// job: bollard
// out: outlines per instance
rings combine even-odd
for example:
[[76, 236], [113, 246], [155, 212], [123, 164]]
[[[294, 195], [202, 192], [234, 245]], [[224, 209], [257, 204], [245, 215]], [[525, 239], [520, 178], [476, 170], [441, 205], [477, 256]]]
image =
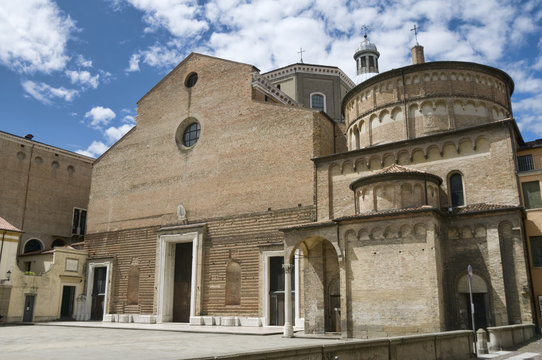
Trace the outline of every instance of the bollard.
[[487, 354], [488, 352], [488, 347], [487, 340], [488, 340], [487, 336], [487, 332], [483, 329], [482, 328], [477, 330], [476, 335], [477, 333], [477, 353], [480, 354]]

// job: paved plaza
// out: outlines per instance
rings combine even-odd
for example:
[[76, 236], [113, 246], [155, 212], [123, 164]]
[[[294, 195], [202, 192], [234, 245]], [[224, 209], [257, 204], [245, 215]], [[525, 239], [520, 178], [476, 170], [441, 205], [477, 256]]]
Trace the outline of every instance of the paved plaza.
[[15, 359], [52, 359], [56, 360], [69, 359], [128, 359], [132, 360], [145, 359], [186, 359], [267, 350], [341, 342], [339, 340], [327, 339], [283, 338], [279, 335], [248, 335], [220, 333], [203, 333], [176, 331], [166, 327], [159, 330], [149, 330], [136, 328], [126, 329], [104, 327], [90, 328], [77, 326], [39, 325], [0, 326], [0, 360]]
[[[0, 360], [23, 359], [52, 359], [56, 360], [71, 359], [128, 359], [132, 360], [145, 359], [188, 359], [292, 348], [328, 344], [344, 343], [349, 341], [335, 339], [298, 337], [294, 338], [283, 338], [278, 333], [281, 328], [203, 327], [196, 327], [183, 324], [156, 324], [152, 325], [91, 322], [56, 322], [31, 325], [20, 325], [0, 326]], [[513, 349], [504, 350], [498, 353], [480, 356], [480, 358], [500, 360], [515, 360], [542, 359], [542, 340], [539, 338]]]

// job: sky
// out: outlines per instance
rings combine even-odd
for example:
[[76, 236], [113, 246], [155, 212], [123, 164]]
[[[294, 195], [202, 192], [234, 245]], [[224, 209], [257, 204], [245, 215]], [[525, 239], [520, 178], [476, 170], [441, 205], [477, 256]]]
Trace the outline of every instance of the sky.
[[63, 0], [1, 0], [0, 5], [0, 130], [20, 136], [33, 133], [34, 140], [92, 157], [98, 157], [136, 124], [136, 102], [192, 51], [251, 64], [265, 72], [300, 61], [300, 48], [305, 63], [338, 66], [351, 78], [355, 77], [354, 53], [363, 39], [363, 26], [367, 25], [369, 40], [376, 44], [380, 53], [379, 66], [381, 72], [411, 64], [410, 48], [417, 43], [412, 28], [418, 26], [418, 42], [424, 46], [426, 61], [469, 61], [489, 65], [506, 71], [516, 83], [512, 99], [513, 113], [526, 142], [542, 137], [542, 0], [509, 1], [491, 0], [401, 0], [395, 1], [357, 0], [353, 1], [335, 0], [103, 0], [84, 1]]

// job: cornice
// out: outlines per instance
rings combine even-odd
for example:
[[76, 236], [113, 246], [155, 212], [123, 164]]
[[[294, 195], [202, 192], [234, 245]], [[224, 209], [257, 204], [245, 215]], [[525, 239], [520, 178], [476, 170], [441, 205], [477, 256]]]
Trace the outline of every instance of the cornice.
[[279, 79], [283, 77], [289, 76], [296, 73], [305, 73], [317, 75], [333, 75], [337, 76], [351, 89], [355, 87], [356, 85], [340, 68], [331, 66], [316, 65], [308, 64], [298, 63], [283, 67], [263, 74], [261, 75], [265, 77], [270, 80]]

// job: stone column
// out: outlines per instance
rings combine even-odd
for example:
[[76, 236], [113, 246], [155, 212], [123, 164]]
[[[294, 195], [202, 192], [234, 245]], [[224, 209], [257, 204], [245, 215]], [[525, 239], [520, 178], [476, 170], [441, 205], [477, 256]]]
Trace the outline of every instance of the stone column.
[[291, 338], [293, 335], [292, 315], [291, 306], [291, 276], [292, 264], [283, 264], [283, 267], [285, 275], [285, 292], [284, 290], [285, 296], [285, 320], [283, 333], [283, 337]]

